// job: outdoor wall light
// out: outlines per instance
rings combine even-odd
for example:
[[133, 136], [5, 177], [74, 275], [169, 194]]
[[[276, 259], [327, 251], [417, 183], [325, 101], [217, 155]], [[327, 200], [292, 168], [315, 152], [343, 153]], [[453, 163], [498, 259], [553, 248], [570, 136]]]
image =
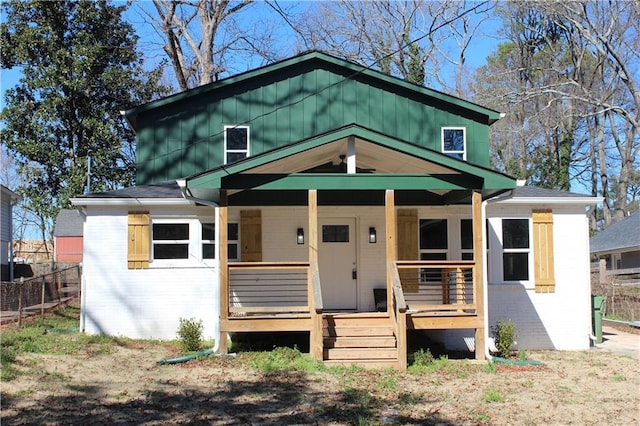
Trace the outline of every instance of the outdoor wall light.
[[377, 235], [375, 227], [370, 227], [369, 230], [369, 243], [376, 243], [377, 241]]
[[297, 238], [296, 240], [298, 245], [300, 245], [304, 244], [304, 233], [303, 228], [297, 228]]

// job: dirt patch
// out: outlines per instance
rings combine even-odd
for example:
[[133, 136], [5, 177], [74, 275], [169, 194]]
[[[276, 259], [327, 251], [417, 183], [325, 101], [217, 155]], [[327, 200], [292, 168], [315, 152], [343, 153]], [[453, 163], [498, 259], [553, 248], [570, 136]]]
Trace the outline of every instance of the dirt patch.
[[247, 353], [234, 358], [209, 358], [176, 365], [159, 365], [158, 360], [176, 354], [170, 347], [139, 343], [115, 346], [108, 354], [87, 351], [73, 356], [21, 355], [16, 362], [21, 374], [14, 380], [0, 384], [2, 395], [1, 423], [5, 425], [110, 423], [151, 425], [173, 423], [229, 425], [244, 424], [456, 424], [598, 424], [614, 422], [618, 424], [639, 424], [640, 363], [634, 359], [596, 351], [576, 352], [531, 352], [530, 358], [544, 362], [544, 366], [497, 366], [489, 369], [487, 364], [464, 360], [448, 361], [435, 370], [416, 374], [377, 370], [344, 369], [315, 372], [279, 372], [268, 374], [253, 367]]

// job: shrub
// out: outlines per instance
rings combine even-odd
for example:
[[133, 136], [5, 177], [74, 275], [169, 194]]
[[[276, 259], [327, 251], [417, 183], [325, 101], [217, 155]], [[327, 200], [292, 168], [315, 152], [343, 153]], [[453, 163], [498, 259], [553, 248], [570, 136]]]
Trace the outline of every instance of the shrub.
[[202, 349], [203, 341], [202, 335], [203, 331], [203, 325], [201, 320], [197, 321], [193, 318], [187, 319], [180, 318], [179, 328], [177, 334], [183, 351], [188, 352], [194, 352]]
[[507, 358], [511, 356], [513, 347], [518, 336], [515, 324], [511, 321], [507, 321], [499, 320], [493, 328], [493, 332], [495, 340], [496, 348], [498, 351], [498, 355], [502, 357]]
[[409, 355], [409, 364], [417, 366], [424, 367], [428, 366], [434, 363], [435, 359], [429, 349], [424, 350], [422, 348]]

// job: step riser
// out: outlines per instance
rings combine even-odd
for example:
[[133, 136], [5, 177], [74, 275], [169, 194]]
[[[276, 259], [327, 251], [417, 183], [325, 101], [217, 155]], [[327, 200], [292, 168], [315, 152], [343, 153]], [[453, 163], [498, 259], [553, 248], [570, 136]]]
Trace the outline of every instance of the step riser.
[[370, 337], [368, 336], [376, 337], [393, 336], [393, 329], [390, 327], [329, 327], [323, 329], [323, 337], [340, 337], [355, 336]]
[[357, 362], [348, 360], [325, 360], [324, 364], [328, 366], [338, 366], [349, 367], [353, 365], [357, 365], [358, 367], [375, 369], [394, 368], [399, 368], [397, 361], [373, 360], [358, 360]]
[[336, 348], [334, 349], [325, 349], [324, 352], [325, 359], [332, 360], [351, 360], [355, 361], [360, 360], [397, 360], [397, 351], [394, 349], [375, 348], [375, 350], [371, 348], [364, 348], [360, 349], [356, 348]]
[[347, 318], [325, 318], [323, 321], [323, 326], [346, 327], [389, 327], [392, 325], [389, 318], [355, 318], [351, 319]]
[[338, 338], [324, 338], [324, 348], [373, 348], [371, 349], [379, 348], [396, 348], [396, 339], [392, 337], [378, 337], [374, 338], [368, 337], [342, 337]]

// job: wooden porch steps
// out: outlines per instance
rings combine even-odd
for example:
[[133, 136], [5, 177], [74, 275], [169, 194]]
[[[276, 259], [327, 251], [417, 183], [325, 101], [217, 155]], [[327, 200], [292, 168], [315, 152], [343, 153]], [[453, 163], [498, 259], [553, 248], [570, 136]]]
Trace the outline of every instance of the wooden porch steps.
[[386, 313], [360, 313], [356, 314], [323, 314], [323, 358], [326, 365], [349, 365], [354, 364], [365, 367], [395, 367], [398, 362], [396, 339], [390, 320]]

